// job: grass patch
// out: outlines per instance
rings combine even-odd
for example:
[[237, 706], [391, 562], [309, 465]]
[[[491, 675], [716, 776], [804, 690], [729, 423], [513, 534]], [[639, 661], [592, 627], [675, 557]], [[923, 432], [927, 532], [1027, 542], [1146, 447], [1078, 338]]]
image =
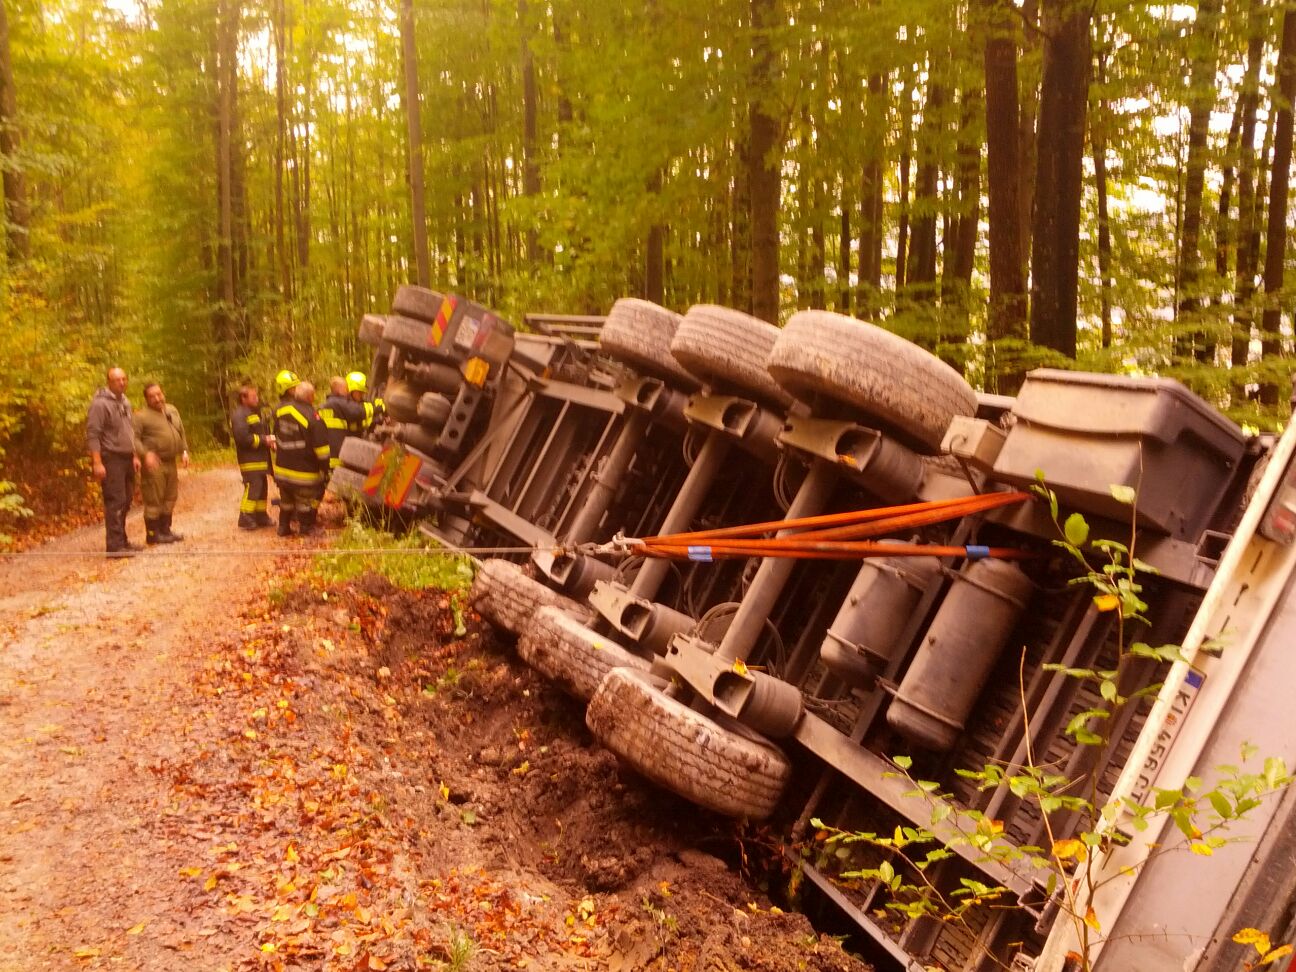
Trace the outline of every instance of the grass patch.
[[[416, 529], [399, 536], [373, 528], [356, 519], [350, 519], [333, 544], [334, 552], [315, 556], [313, 566], [314, 573], [326, 582], [347, 582], [367, 573], [379, 573], [397, 587], [415, 590], [430, 588], [463, 593], [471, 583], [474, 571], [470, 558], [450, 552]], [[383, 551], [363, 554], [347, 553], [355, 550]]]

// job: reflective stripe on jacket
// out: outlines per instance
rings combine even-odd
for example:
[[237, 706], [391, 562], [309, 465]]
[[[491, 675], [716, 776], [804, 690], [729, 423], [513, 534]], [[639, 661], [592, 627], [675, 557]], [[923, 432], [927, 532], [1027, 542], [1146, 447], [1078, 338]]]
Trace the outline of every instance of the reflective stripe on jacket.
[[329, 450], [326, 427], [314, 409], [291, 398], [283, 398], [275, 411], [274, 428], [276, 447], [271, 460], [275, 479], [291, 485], [314, 485], [322, 480], [329, 466]]
[[318, 413], [327, 430], [327, 437], [330, 453], [330, 467], [334, 468], [340, 465], [340, 450], [343, 442], [348, 435], [361, 435], [365, 430], [365, 403], [352, 401], [349, 397], [331, 394], [326, 399]]
[[231, 420], [231, 428], [236, 450], [236, 456], [240, 471], [249, 472], [264, 472], [269, 470], [270, 452], [263, 433], [264, 425], [260, 412], [240, 403], [233, 413]]

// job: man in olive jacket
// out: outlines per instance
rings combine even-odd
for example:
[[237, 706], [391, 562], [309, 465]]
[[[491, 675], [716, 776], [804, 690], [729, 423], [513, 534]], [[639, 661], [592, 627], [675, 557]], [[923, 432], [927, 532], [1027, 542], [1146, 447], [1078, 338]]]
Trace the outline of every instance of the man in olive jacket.
[[150, 544], [176, 542], [184, 538], [172, 531], [173, 510], [178, 496], [178, 462], [187, 468], [189, 463], [187, 440], [182, 420], [175, 407], [167, 403], [161, 385], [153, 381], [143, 389], [147, 407], [134, 414], [135, 435], [144, 454], [141, 490], [145, 508], [146, 542]]
[[125, 524], [134, 489], [135, 477], [140, 468], [140, 453], [133, 429], [130, 404], [125, 395], [128, 380], [126, 372], [117, 366], [107, 370], [106, 386], [95, 393], [87, 414], [87, 449], [91, 458], [94, 478], [100, 485], [103, 498], [107, 553], [111, 557], [128, 557], [142, 548], [128, 542]]

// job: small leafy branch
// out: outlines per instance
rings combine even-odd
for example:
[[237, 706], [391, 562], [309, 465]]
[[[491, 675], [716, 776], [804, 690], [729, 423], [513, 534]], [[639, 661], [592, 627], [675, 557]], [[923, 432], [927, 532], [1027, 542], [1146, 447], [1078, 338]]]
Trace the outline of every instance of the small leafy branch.
[[[25, 518], [33, 516], [33, 511], [26, 506], [23, 498], [13, 483], [5, 480], [0, 480], [0, 527], [17, 519]], [[6, 546], [12, 543], [12, 537], [0, 528], [0, 547]]]
[[[855, 845], [881, 851], [881, 862], [842, 872], [844, 881], [876, 881], [889, 897], [880, 913], [966, 924], [969, 910], [979, 907], [1019, 907], [1008, 888], [961, 876], [953, 888], [936, 867], [959, 854], [975, 863], [1007, 869], [1012, 875], [1040, 883], [1057, 900], [1065, 919], [1073, 923], [1078, 950], [1071, 955], [1079, 969], [1088, 972], [1104, 932], [1092, 903], [1102, 886], [1122, 875], [1103, 875], [1101, 865], [1107, 854], [1168, 819], [1183, 836], [1183, 844], [1149, 844], [1136, 870], [1159, 855], [1186, 848], [1194, 854], [1208, 857], [1231, 839], [1227, 832], [1270, 795], [1293, 781], [1280, 757], [1266, 758], [1259, 773], [1243, 769], [1256, 758], [1255, 746], [1243, 745], [1240, 764], [1217, 767], [1213, 787], [1192, 776], [1179, 788], [1151, 788], [1144, 804], [1128, 798], [1105, 802], [1096, 772], [1085, 779], [1071, 779], [1035, 758], [1029, 716], [1023, 705], [1025, 760], [1023, 766], [985, 765], [981, 769], [956, 771], [984, 791], [1006, 787], [1015, 798], [1038, 806], [1046, 838], [1046, 846], [1025, 846], [1004, 838], [1004, 824], [976, 810], [961, 807], [935, 782], [914, 778], [909, 757], [894, 757], [899, 774], [913, 786], [908, 796], [927, 802], [931, 810], [928, 827], [897, 826], [892, 833], [841, 831], [814, 819], [826, 852], [850, 861]], [[1168, 663], [1185, 660], [1178, 645], [1151, 646], [1128, 636], [1135, 625], [1147, 625], [1143, 578], [1156, 570], [1135, 556], [1135, 529], [1128, 543], [1090, 538], [1090, 525], [1078, 512], [1061, 519], [1057, 497], [1041, 480], [1035, 491], [1047, 504], [1059, 538], [1053, 542], [1080, 570], [1069, 584], [1091, 588], [1095, 610], [1114, 613], [1116, 657], [1114, 669], [1049, 666], [1045, 669], [1095, 684], [1105, 705], [1075, 714], [1063, 731], [1079, 745], [1095, 748], [1095, 765], [1102, 765], [1121, 708], [1158, 694], [1161, 684], [1149, 684], [1123, 695], [1129, 666], [1142, 659]], [[1234, 940], [1255, 946], [1258, 958], [1246, 968], [1260, 968], [1291, 952], [1289, 947], [1273, 948], [1266, 934], [1246, 928]], [[1069, 836], [1054, 832], [1056, 814], [1070, 815], [1081, 821]], [[1136, 498], [1133, 488], [1112, 486], [1112, 497], [1132, 507]], [[1019, 671], [1019, 690], [1025, 699], [1024, 656]]]

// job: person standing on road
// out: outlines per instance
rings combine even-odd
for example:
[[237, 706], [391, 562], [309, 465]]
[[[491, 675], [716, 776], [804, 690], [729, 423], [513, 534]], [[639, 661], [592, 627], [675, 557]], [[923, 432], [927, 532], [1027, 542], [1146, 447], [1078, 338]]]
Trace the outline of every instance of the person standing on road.
[[243, 492], [239, 507], [238, 528], [248, 530], [274, 525], [267, 512], [268, 498], [268, 476], [270, 465], [270, 452], [275, 446], [275, 436], [266, 432], [260, 408], [259, 389], [248, 381], [240, 386], [238, 396], [239, 404], [232, 413], [231, 424], [237, 460], [243, 484]]
[[125, 395], [129, 377], [121, 367], [111, 367], [106, 374], [106, 386], [95, 393], [87, 413], [87, 448], [91, 459], [94, 478], [100, 485], [103, 498], [107, 554], [112, 557], [130, 556], [141, 549], [139, 545], [129, 543], [126, 532], [126, 518], [134, 492], [135, 476], [140, 468], [139, 448], [134, 434], [130, 404]]
[[329, 466], [330, 471], [341, 464], [340, 450], [347, 435], [359, 435], [363, 433], [367, 410], [364, 401], [354, 401], [348, 390], [351, 375], [346, 379], [336, 375], [330, 381], [330, 391], [318, 413], [326, 428], [330, 453]]
[[144, 389], [146, 407], [134, 415], [134, 427], [136, 439], [143, 453], [143, 470], [141, 482], [141, 493], [143, 497], [147, 544], [172, 543], [182, 540], [183, 536], [172, 532], [173, 511], [178, 495], [178, 462], [188, 469], [189, 459], [186, 434], [178, 409], [167, 403], [161, 385], [151, 381]]
[[275, 412], [273, 431], [276, 443], [272, 459], [273, 474], [280, 492], [280, 512], [277, 535], [289, 537], [294, 516], [298, 520], [300, 536], [313, 532], [322, 472], [328, 468], [329, 452], [326, 429], [310, 401], [314, 393], [313, 386], [302, 383], [293, 372], [284, 369], [276, 378], [276, 389], [281, 398]]

